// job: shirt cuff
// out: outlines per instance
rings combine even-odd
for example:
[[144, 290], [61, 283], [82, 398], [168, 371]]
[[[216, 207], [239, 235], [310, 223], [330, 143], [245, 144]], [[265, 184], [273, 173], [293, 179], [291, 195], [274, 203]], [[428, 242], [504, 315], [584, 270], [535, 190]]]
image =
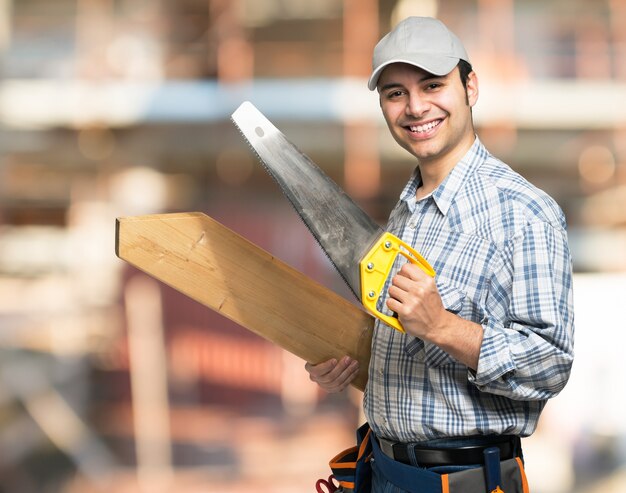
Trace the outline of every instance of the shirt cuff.
[[479, 390], [487, 390], [492, 386], [494, 391], [497, 387], [502, 390], [502, 384], [505, 383], [505, 387], [510, 387], [504, 382], [514, 375], [516, 367], [509, 350], [509, 342], [501, 327], [497, 330], [488, 323], [483, 325], [483, 338], [479, 356], [478, 367], [476, 371], [470, 370], [468, 374], [469, 381], [475, 385]]

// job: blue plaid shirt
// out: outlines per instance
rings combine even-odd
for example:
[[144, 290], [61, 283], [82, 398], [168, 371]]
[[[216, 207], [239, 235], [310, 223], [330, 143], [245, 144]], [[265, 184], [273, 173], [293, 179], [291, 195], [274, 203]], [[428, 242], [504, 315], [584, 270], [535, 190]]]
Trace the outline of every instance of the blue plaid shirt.
[[414, 173], [391, 214], [387, 229], [411, 245], [427, 259], [435, 269], [438, 289], [447, 310], [482, 325], [484, 332], [477, 371], [469, 369], [435, 345], [397, 331], [378, 321], [374, 333], [368, 383], [364, 397], [364, 411], [376, 435], [403, 442], [414, 442], [437, 438], [490, 434], [529, 435], [535, 430], [539, 416], [547, 400], [557, 394], [568, 381], [573, 359], [573, 308], [571, 259], [568, 247], [564, 215], [554, 200], [490, 154], [477, 138], [474, 145], [433, 193], [420, 201], [416, 201], [416, 191], [421, 182], [419, 170]]

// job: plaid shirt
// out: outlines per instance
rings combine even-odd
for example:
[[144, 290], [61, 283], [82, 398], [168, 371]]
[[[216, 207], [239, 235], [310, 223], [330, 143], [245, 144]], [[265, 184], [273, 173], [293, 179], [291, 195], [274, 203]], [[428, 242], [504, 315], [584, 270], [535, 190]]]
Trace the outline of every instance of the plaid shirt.
[[470, 370], [434, 344], [394, 330], [378, 320], [374, 332], [368, 382], [364, 397], [364, 408], [367, 419], [377, 435], [402, 442], [413, 442], [445, 437], [491, 434], [531, 435], [546, 401], [557, 394], [568, 381], [573, 359], [573, 309], [571, 259], [568, 247], [564, 215], [552, 198], [529, 183], [505, 164], [490, 155], [477, 138], [473, 146], [442, 183], [430, 196], [416, 202], [416, 190], [421, 182], [418, 169], [406, 186], [389, 219], [388, 230], [410, 244], [428, 260], [435, 269], [437, 286], [446, 309], [466, 319], [481, 324], [484, 332], [477, 371]]

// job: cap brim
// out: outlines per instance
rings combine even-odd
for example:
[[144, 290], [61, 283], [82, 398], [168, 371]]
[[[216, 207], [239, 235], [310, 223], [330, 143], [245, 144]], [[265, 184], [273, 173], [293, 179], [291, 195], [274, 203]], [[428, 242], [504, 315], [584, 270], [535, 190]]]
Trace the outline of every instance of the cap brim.
[[373, 71], [368, 81], [368, 89], [375, 90], [377, 86], [378, 80], [383, 70], [389, 65], [397, 63], [403, 63], [412, 65], [434, 75], [443, 76], [451, 72], [457, 65], [460, 59], [453, 57], [432, 56], [421, 54], [418, 59], [414, 56], [411, 60], [409, 57], [392, 59], [381, 64]]

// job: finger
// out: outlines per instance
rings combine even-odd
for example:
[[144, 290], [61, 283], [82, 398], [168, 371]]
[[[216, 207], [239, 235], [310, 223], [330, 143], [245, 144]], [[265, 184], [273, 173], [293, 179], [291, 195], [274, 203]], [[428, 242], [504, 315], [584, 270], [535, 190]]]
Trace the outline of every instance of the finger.
[[397, 299], [393, 298], [389, 298], [386, 302], [387, 307], [392, 311], [400, 316], [404, 310], [404, 306], [402, 302]]
[[431, 278], [421, 267], [413, 263], [408, 262], [403, 265], [398, 273], [415, 281], [423, 280], [426, 279]]
[[403, 291], [409, 291], [411, 287], [415, 282], [410, 278], [399, 273], [393, 277], [390, 288], [394, 287]]
[[305, 369], [310, 375], [313, 380], [313, 377], [317, 378], [322, 377], [332, 371], [338, 363], [335, 358], [317, 364], [313, 364], [308, 361], [305, 365]]
[[329, 392], [337, 392], [343, 390], [355, 378], [358, 371], [358, 362], [348, 357], [346, 357], [336, 363], [331, 371], [319, 375], [315, 374], [311, 374], [310, 376], [313, 381], [317, 383], [325, 390]]
[[391, 285], [388, 291], [389, 295], [386, 304], [389, 309], [401, 316], [407, 314], [421, 304], [423, 288], [413, 281], [406, 281], [399, 284], [406, 284], [402, 287], [401, 287]]
[[388, 292], [389, 296], [388, 300], [393, 300], [402, 303], [405, 299], [407, 295], [407, 291], [396, 286], [393, 285], [389, 287]]
[[334, 365], [328, 372], [318, 375], [317, 381], [325, 383], [331, 383], [337, 381], [350, 367], [354, 361], [350, 358], [347, 355]]
[[358, 373], [359, 366], [357, 361], [353, 359], [350, 364], [329, 383], [327, 385], [327, 390], [330, 392], [338, 392], [344, 390], [356, 377]]

